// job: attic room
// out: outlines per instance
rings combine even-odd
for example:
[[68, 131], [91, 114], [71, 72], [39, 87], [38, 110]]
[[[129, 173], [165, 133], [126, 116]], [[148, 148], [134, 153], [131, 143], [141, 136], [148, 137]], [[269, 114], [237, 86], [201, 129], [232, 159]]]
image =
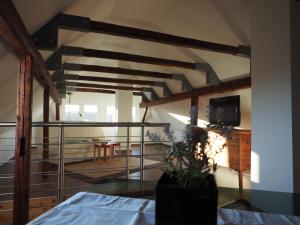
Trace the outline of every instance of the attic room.
[[298, 101], [300, 94], [298, 90], [299, 78], [300, 1], [296, 0], [187, 0], [53, 0], [49, 1], [27, 0], [0, 0], [0, 63], [2, 73], [0, 77], [0, 175], [0, 224], [60, 224], [151, 225], [300, 224], [300, 141], [298, 135], [300, 130]]

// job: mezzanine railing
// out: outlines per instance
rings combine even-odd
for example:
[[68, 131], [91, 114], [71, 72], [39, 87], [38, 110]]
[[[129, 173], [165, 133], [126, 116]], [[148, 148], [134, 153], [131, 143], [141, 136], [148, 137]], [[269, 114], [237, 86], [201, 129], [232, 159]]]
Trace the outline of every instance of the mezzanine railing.
[[[146, 134], [146, 130], [154, 130], [160, 134], [162, 128], [170, 126], [166, 123], [109, 123], [87, 122], [51, 122], [47, 123], [39, 122], [32, 122], [32, 138], [30, 182], [30, 197], [33, 198], [51, 197], [51, 201], [55, 200], [56, 204], [62, 201], [66, 197], [70, 196], [80, 191], [92, 191], [100, 193], [117, 194], [135, 188], [133, 184], [127, 181], [137, 181], [144, 184], [145, 180], [157, 178], [152, 174], [158, 173], [164, 154], [165, 147], [169, 142], [168, 140], [160, 141], [156, 143], [152, 140], [148, 140]], [[13, 196], [13, 185], [14, 175], [13, 170], [14, 166], [15, 126], [14, 122], [0, 123], [0, 206], [2, 202], [6, 203], [12, 200]], [[109, 143], [118, 143], [117, 148], [113, 150], [114, 157], [112, 161], [108, 160], [104, 151], [98, 156], [94, 148], [96, 144], [102, 144], [106, 145]], [[6, 204], [6, 207], [0, 207], [0, 219], [4, 215], [12, 214], [13, 209], [11, 204]], [[54, 203], [53, 204], [41, 203], [32, 206], [31, 209], [40, 209], [45, 210], [52, 207]], [[43, 138], [42, 128], [49, 127], [49, 137]], [[114, 183], [113, 181], [126, 181], [126, 188], [123, 183]]]

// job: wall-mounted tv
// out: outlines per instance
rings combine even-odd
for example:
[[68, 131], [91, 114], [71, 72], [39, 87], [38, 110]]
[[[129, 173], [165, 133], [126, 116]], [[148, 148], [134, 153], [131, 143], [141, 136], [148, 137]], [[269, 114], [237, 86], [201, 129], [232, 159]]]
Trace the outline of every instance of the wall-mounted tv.
[[209, 117], [210, 123], [211, 125], [224, 126], [239, 126], [240, 124], [240, 96], [238, 95], [236, 96], [230, 96], [218, 98], [211, 98], [209, 102]]

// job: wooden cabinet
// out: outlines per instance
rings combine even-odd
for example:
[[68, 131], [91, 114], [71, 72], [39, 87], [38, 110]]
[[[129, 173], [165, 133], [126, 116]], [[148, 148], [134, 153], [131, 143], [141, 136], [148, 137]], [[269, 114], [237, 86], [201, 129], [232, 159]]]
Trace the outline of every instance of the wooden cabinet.
[[243, 174], [241, 174], [245, 171], [250, 171], [251, 163], [251, 131], [247, 130], [234, 130], [229, 136], [227, 139], [228, 150], [229, 158], [229, 167], [232, 169], [236, 170], [239, 174], [238, 173], [239, 179], [239, 188], [242, 189], [243, 187]]

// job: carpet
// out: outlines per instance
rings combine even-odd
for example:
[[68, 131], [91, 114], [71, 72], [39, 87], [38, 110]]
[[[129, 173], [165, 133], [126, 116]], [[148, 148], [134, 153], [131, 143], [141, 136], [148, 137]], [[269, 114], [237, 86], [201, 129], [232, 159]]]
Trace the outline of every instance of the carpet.
[[[121, 177], [126, 175], [126, 158], [114, 158], [111, 163], [101, 161], [100, 164], [91, 160], [78, 162], [73, 162], [69, 164], [65, 164], [65, 175], [67, 175], [75, 178], [81, 180], [91, 183], [96, 183], [103, 180], [110, 178], [116, 178]], [[136, 157], [129, 157], [128, 163], [129, 165], [130, 173], [134, 173], [139, 171], [140, 163], [140, 159]], [[161, 166], [161, 162], [154, 160], [144, 159], [144, 169], [150, 169]]]

